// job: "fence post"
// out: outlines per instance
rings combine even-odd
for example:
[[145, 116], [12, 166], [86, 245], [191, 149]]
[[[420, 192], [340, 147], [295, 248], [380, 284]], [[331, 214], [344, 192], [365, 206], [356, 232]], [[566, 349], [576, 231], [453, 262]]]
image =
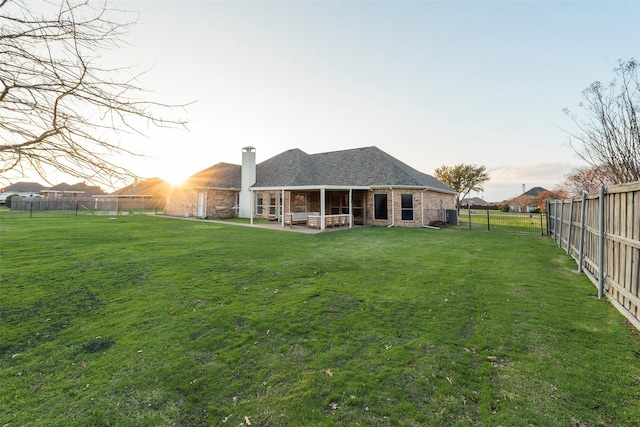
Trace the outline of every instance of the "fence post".
[[579, 252], [578, 257], [578, 273], [582, 273], [584, 257], [584, 245], [585, 231], [586, 227], [585, 226], [586, 204], [586, 196], [587, 194], [585, 190], [582, 195], [581, 217], [580, 234]]
[[559, 232], [558, 245], [561, 249], [562, 247], [562, 241], [563, 221], [564, 200], [561, 200], [559, 222]]
[[487, 216], [487, 228], [489, 232], [490, 230], [490, 219], [489, 210], [486, 210]]
[[469, 230], [473, 229], [472, 228], [471, 219], [471, 205], [469, 201], [468, 206], [468, 214]]
[[598, 299], [602, 299], [604, 292], [604, 253], [605, 233], [604, 226], [605, 222], [604, 217], [605, 205], [604, 200], [605, 190], [604, 186], [601, 186], [599, 196], [599, 243], [598, 250], [599, 248], [598, 261]]
[[[544, 227], [543, 216], [543, 212], [541, 212], [539, 213], [540, 219], [541, 235], [544, 236]], [[548, 212], [548, 210], [545, 210], [545, 212]]]
[[556, 243], [558, 240], [558, 199], [557, 199], [553, 201], [553, 239]]
[[75, 215], [77, 218], [78, 214], [78, 207], [79, 203], [76, 199], [75, 210]]
[[546, 217], [547, 233], [548, 235], [552, 235], [552, 230], [551, 217], [552, 219], [551, 210], [551, 201], [547, 199], [546, 204], [546, 208], [547, 206], [546, 213]]
[[29, 217], [32, 218], [33, 208], [33, 201], [30, 201], [29, 206], [30, 206], [29, 210], [30, 214]]
[[569, 221], [569, 225], [567, 243], [567, 247], [566, 251], [567, 255], [571, 255], [571, 242], [573, 218], [574, 199], [573, 196], [570, 200]]

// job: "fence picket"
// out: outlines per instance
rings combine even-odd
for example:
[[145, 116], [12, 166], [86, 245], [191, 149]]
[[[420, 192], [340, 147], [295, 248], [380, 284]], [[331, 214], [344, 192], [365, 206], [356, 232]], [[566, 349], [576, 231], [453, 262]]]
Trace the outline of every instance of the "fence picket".
[[[548, 235], [552, 238], [576, 260], [579, 272], [583, 272], [597, 288], [599, 297], [606, 296], [611, 302], [636, 328], [640, 329], [640, 217], [640, 181], [601, 189], [599, 193], [583, 194], [581, 201], [572, 199], [547, 201], [548, 223]], [[570, 202], [568, 219], [563, 214], [563, 205]], [[580, 204], [580, 216], [574, 215], [574, 204]], [[579, 237], [578, 248], [574, 247], [577, 233]], [[558, 213], [558, 203], [561, 209]]]

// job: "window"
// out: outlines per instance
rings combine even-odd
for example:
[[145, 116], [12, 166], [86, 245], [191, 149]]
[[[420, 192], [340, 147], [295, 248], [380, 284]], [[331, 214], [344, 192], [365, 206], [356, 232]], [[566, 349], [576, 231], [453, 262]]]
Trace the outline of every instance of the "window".
[[291, 202], [292, 206], [291, 211], [294, 212], [306, 212], [307, 210], [307, 203], [306, 194], [304, 193], [293, 193]]
[[414, 218], [413, 213], [413, 194], [401, 194], [401, 216], [402, 220], [407, 221], [413, 221]]
[[261, 215], [263, 214], [263, 199], [260, 195], [258, 198], [257, 196], [256, 209], [256, 214]]
[[273, 215], [272, 216], [276, 215], [276, 199], [274, 196], [270, 196], [269, 209], [269, 215]]
[[387, 194], [374, 194], [374, 219], [379, 220], [388, 220], [387, 198]]

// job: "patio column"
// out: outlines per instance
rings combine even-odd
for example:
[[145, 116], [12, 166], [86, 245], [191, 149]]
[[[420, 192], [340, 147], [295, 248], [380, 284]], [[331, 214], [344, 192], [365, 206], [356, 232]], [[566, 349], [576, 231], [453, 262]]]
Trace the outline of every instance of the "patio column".
[[253, 208], [254, 202], [253, 197], [254, 199], [254, 194], [252, 189], [249, 189], [249, 201], [250, 221], [250, 225], [253, 225]]
[[285, 192], [283, 188], [281, 191], [281, 197], [280, 204], [281, 202], [280, 211], [281, 213], [280, 218], [282, 226], [282, 228], [285, 228], [285, 217], [284, 219], [285, 213]]
[[352, 228], [353, 226], [353, 219], [352, 200], [352, 193], [353, 191], [350, 187], [349, 192], [349, 228]]
[[320, 225], [320, 229], [323, 230], [325, 229], [325, 189], [323, 186], [320, 190], [320, 219], [321, 223]]

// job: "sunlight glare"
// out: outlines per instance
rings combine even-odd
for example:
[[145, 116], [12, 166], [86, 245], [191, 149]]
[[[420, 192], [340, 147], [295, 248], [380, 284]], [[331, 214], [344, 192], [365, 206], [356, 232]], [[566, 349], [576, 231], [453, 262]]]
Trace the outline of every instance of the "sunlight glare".
[[176, 173], [172, 173], [174, 174], [167, 174], [162, 178], [174, 187], [176, 187], [181, 186], [188, 177], [188, 175], [184, 174]]

